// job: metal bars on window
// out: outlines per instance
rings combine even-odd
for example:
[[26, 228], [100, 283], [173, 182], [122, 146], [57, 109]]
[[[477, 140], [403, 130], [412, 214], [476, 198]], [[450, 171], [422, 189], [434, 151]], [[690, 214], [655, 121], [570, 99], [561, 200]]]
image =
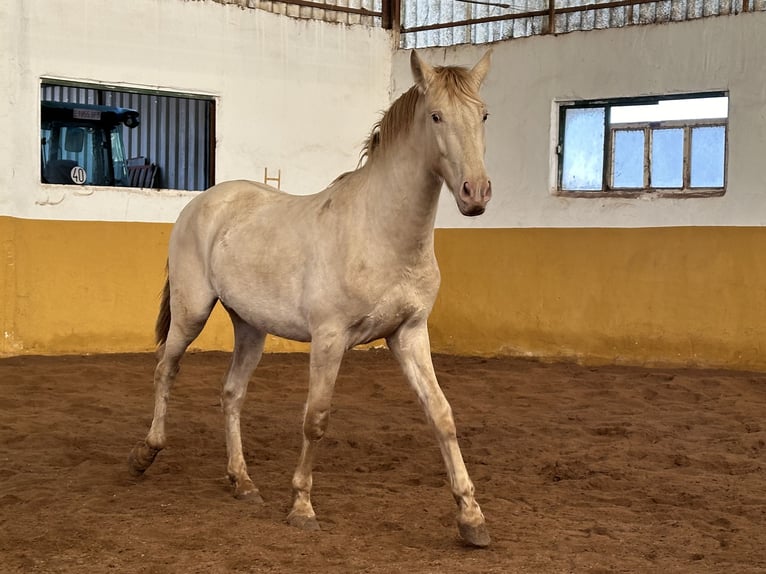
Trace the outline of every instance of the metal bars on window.
[[136, 109], [139, 113], [139, 126], [131, 130], [124, 127], [123, 134], [127, 159], [142, 157], [147, 163], [155, 163], [159, 168], [156, 186], [171, 189], [201, 191], [215, 183], [215, 155], [214, 151], [215, 117], [215, 106], [213, 100], [191, 96], [186, 97], [155, 93], [121, 90], [64, 84], [56, 84], [52, 81], [42, 84], [41, 100], [103, 105]]
[[443, 46], [464, 43], [482, 43], [549, 33], [557, 34], [583, 30], [599, 29], [688, 20], [712, 16], [734, 14], [751, 11], [766, 11], [766, 0], [403, 0], [401, 15], [401, 47], [408, 48]]
[[766, 11], [766, 0], [213, 0], [219, 3], [249, 9], [259, 9], [295, 18], [320, 20], [351, 25], [375, 26], [396, 30], [400, 37], [400, 46], [407, 49], [468, 43], [478, 44], [543, 34], [556, 34], [578, 31], [680, 21], [752, 11]]

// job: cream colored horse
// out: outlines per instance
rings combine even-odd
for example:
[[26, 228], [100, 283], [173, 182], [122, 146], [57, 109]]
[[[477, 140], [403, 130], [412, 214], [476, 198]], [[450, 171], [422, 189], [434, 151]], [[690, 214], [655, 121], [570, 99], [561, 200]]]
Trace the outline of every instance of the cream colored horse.
[[350, 347], [384, 337], [412, 385], [436, 434], [458, 509], [457, 520], [461, 537], [471, 545], [486, 546], [491, 541], [458, 445], [452, 411], [438, 384], [432, 364], [427, 323], [439, 286], [440, 275], [434, 253], [434, 223], [440, 189], [445, 181], [463, 215], [483, 214], [492, 190], [484, 167], [484, 122], [488, 114], [478, 92], [489, 67], [489, 53], [472, 69], [428, 66], [413, 51], [410, 62], [416, 84], [392, 105], [372, 131], [364, 149], [365, 163], [355, 171], [342, 175], [322, 192], [309, 196], [289, 195], [252, 181], [223, 182], [200, 194], [185, 207], [174, 226], [169, 242], [168, 275], [156, 328], [160, 359], [155, 371], [155, 410], [148, 436], [131, 450], [130, 468], [134, 475], [143, 474], [166, 443], [165, 422], [168, 398], [185, 349], [199, 335], [216, 301], [220, 301], [231, 317], [236, 341], [222, 393], [228, 456], [228, 472], [236, 498], [261, 498], [248, 474], [241, 446], [240, 412], [250, 376], [260, 360], [267, 333], [299, 341], [310, 341], [310, 381], [303, 426], [303, 445], [292, 481], [294, 497], [288, 523], [306, 529], [319, 529], [310, 498], [315, 450], [327, 427], [334, 384], [343, 355]]

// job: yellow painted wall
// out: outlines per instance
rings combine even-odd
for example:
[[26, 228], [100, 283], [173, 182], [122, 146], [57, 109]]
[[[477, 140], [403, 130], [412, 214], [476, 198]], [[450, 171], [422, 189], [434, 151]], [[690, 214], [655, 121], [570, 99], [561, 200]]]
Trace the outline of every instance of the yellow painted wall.
[[[154, 349], [153, 330], [163, 283], [168, 238], [172, 226], [168, 224], [99, 222], [45, 221], [0, 217], [0, 240], [3, 246], [3, 279], [0, 285], [0, 311], [4, 337], [0, 342], [0, 354], [47, 354], [125, 352], [146, 351]], [[208, 350], [231, 349], [233, 339], [227, 315], [217, 306], [207, 326], [192, 348]], [[270, 340], [268, 349], [283, 351], [301, 350], [306, 347], [279, 340]]]
[[764, 369], [766, 361], [762, 346], [766, 336], [766, 228], [683, 227], [630, 229], [534, 229], [438, 230], [437, 249], [442, 270], [442, 289], [432, 317], [432, 338], [438, 351], [475, 354], [521, 354], [539, 357], [576, 359], [585, 362], [720, 366], [748, 369]]
[[[438, 229], [435, 244], [442, 271], [442, 289], [430, 322], [433, 351], [485, 355], [509, 354], [597, 362], [722, 366], [747, 369], [766, 369], [766, 357], [761, 348], [766, 335], [766, 228], [687, 227], [634, 229]], [[0, 217], [0, 240], [3, 274], [0, 280], [0, 354], [46, 354], [145, 351], [153, 349], [153, 326], [163, 280], [169, 224], [44, 221]], [[232, 342], [228, 318], [218, 310], [193, 348], [229, 349]], [[303, 351], [307, 347], [272, 338], [268, 351]]]

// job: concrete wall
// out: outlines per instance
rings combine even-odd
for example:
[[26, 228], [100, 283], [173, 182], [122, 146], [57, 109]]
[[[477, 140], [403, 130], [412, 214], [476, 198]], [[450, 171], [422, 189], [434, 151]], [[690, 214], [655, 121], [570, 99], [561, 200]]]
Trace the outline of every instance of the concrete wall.
[[[766, 93], [761, 56], [766, 50], [766, 12], [672, 24], [540, 37], [494, 44], [493, 66], [483, 92], [491, 114], [487, 127], [487, 164], [495, 193], [486, 213], [475, 220], [461, 217], [449, 196], [443, 193], [437, 225], [437, 254], [442, 268], [443, 286], [431, 321], [433, 342], [440, 351], [482, 354], [507, 353], [595, 362], [702, 365], [766, 369], [766, 256], [766, 179], [761, 168], [766, 135]], [[691, 199], [639, 198], [566, 198], [555, 195], [556, 101], [705, 91], [729, 90], [728, 190], [723, 197]], [[424, 51], [426, 59], [439, 64], [474, 63], [487, 47], [465, 46]], [[410, 85], [408, 53], [397, 52], [392, 62], [395, 95]]]
[[[444, 283], [430, 324], [434, 351], [470, 354], [518, 354], [596, 362], [691, 364], [766, 369], [760, 342], [766, 340], [765, 186], [759, 162], [766, 136], [765, 90], [760, 55], [766, 52], [766, 12], [677, 24], [539, 37], [495, 44], [494, 65], [484, 91], [490, 110], [487, 161], [496, 194], [481, 218], [463, 219], [446, 193], [439, 213], [436, 245]], [[39, 183], [39, 84], [41, 76], [214, 95], [218, 104], [217, 179], [261, 178], [265, 167], [282, 170], [282, 188], [299, 193], [313, 192], [356, 164], [360, 143], [389, 100], [410, 85], [407, 52], [393, 52], [389, 35], [381, 30], [296, 20], [207, 1], [160, 0], [31, 2], [10, 0], [0, 5], [0, 44], [6, 57], [0, 63], [0, 192], [0, 354], [133, 351], [149, 350], [170, 225], [191, 194], [45, 186]], [[556, 99], [610, 97], [723, 89], [730, 90], [729, 185], [724, 197], [701, 199], [566, 199], [551, 194]], [[432, 63], [473, 64], [487, 47], [466, 46], [424, 51]], [[218, 314], [195, 344], [198, 349], [226, 349], [232, 344], [227, 322]], [[269, 350], [304, 349], [284, 341], [270, 340]]]

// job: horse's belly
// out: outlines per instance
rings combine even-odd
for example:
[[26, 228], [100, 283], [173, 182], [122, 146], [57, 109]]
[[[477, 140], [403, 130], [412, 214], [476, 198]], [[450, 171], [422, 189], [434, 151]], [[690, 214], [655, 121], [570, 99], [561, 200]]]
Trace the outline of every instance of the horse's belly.
[[218, 243], [210, 258], [211, 281], [222, 303], [251, 325], [265, 332], [292, 340], [303, 341], [311, 340], [306, 313], [302, 303], [306, 262], [305, 249], [299, 236], [289, 234], [282, 230], [254, 226], [251, 230], [264, 239], [254, 240], [255, 235], [245, 236], [238, 232], [222, 233]]
[[[268, 242], [253, 242], [234, 233], [220, 235], [219, 248], [210, 259], [214, 287], [222, 302], [248, 323], [265, 332], [295, 341], [312, 341], [315, 333], [329, 327], [332, 331], [344, 332], [348, 347], [392, 335], [406, 320], [417, 314], [425, 318], [430, 311], [438, 289], [438, 268], [429, 264], [403, 275], [395, 270], [383, 272], [368, 262], [358, 270], [350, 257], [341, 258], [343, 264], [336, 269], [339, 249], [326, 250], [318, 255], [302, 234], [290, 232], [284, 226], [267, 234]], [[257, 245], [255, 249], [233, 250], [230, 246]]]
[[263, 332], [271, 334], [279, 337], [296, 341], [307, 342], [311, 340], [311, 336], [307, 322], [295, 308], [291, 309], [283, 304], [261, 304], [252, 300], [245, 303], [236, 303], [230, 304], [222, 299], [223, 304], [237, 314], [242, 320]]
[[[389, 336], [413, 315], [426, 315], [430, 306], [422, 302], [385, 297], [375, 302], [354, 301], [345, 294], [334, 293], [323, 298], [320, 309], [311, 304], [304, 305], [304, 300], [297, 294], [291, 296], [288, 289], [274, 294], [270, 289], [254, 284], [251, 290], [232, 295], [222, 294], [221, 302], [249, 324], [267, 333], [295, 341], [310, 342], [313, 337], [312, 330], [321, 329], [328, 323], [343, 330], [349, 347]], [[344, 304], [338, 305], [339, 300]]]

